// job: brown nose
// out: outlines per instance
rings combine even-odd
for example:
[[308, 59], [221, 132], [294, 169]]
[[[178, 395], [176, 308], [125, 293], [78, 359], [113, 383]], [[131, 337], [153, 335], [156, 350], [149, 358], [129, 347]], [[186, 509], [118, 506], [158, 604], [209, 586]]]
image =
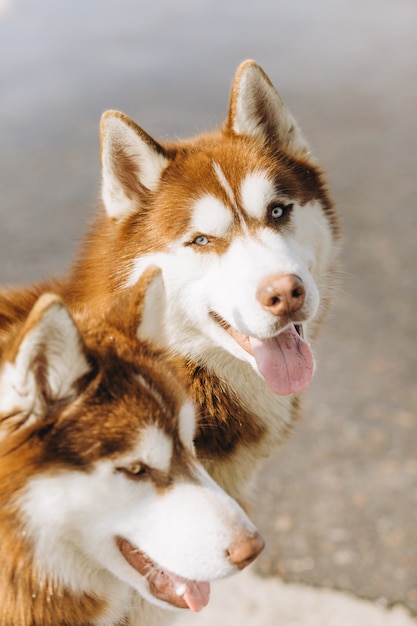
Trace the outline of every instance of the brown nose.
[[250, 535], [241, 533], [227, 551], [230, 562], [239, 569], [243, 569], [252, 562], [253, 562], [263, 549], [265, 544], [261, 536], [257, 533]]
[[302, 280], [297, 275], [291, 274], [277, 274], [266, 278], [259, 287], [257, 293], [257, 298], [263, 308], [276, 316], [287, 315], [291, 315], [301, 308], [305, 299], [305, 290]]

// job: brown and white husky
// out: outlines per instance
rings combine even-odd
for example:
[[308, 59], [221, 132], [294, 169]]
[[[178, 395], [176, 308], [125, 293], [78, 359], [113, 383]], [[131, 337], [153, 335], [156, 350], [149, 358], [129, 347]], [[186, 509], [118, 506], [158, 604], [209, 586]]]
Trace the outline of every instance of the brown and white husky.
[[24, 321], [17, 321], [21, 303], [11, 307], [11, 294], [0, 300], [0, 626], [153, 626], [165, 623], [170, 614], [165, 608], [175, 607], [199, 610], [208, 603], [209, 581], [230, 575], [249, 564], [264, 547], [261, 537], [240, 507], [213, 482], [196, 458], [194, 446], [195, 416], [192, 404], [187, 399], [173, 360], [154, 344], [160, 338], [165, 311], [163, 286], [160, 271], [147, 270], [133, 288], [124, 290], [105, 314], [92, 317], [85, 312], [75, 319], [57, 295], [42, 294]]
[[[136, 283], [148, 265], [158, 265], [162, 270], [168, 305], [165, 339], [182, 362], [186, 383], [197, 413], [196, 448], [198, 457], [212, 476], [232, 497], [242, 500], [258, 463], [288, 436], [299, 410], [299, 394], [309, 386], [314, 370], [312, 347], [330, 300], [338, 236], [337, 218], [322, 175], [298, 126], [264, 71], [254, 61], [246, 61], [239, 67], [233, 82], [228, 114], [224, 125], [217, 131], [174, 143], [157, 142], [121, 112], [109, 111], [103, 115], [101, 125], [102, 192], [103, 206], [69, 275], [52, 285], [73, 311], [87, 307], [91, 312], [107, 310], [116, 296]], [[24, 296], [15, 293], [10, 296], [16, 310], [25, 312], [46, 286], [39, 285]]]
[[309, 386], [315, 368], [311, 346], [329, 303], [338, 235], [337, 219], [321, 173], [298, 126], [263, 70], [252, 60], [240, 65], [233, 83], [227, 119], [220, 130], [176, 143], [157, 142], [121, 112], [109, 111], [103, 115], [101, 125], [102, 196], [104, 205], [63, 288], [66, 297], [73, 305], [104, 309], [120, 291], [134, 285], [149, 264], [161, 267], [168, 300], [168, 320], [166, 336], [171, 348], [182, 358], [189, 391], [197, 412], [198, 426], [195, 441], [198, 455], [211, 474], [233, 497], [241, 498], [259, 460], [285, 439], [294, 422], [298, 408], [298, 394]]

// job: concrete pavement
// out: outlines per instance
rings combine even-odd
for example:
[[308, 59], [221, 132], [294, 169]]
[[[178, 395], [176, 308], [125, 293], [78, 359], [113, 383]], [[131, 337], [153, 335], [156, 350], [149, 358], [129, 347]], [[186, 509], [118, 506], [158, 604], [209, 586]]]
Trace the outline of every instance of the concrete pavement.
[[175, 621], [176, 626], [415, 626], [415, 622], [403, 607], [398, 606], [388, 609], [378, 604], [363, 600], [342, 592], [316, 588], [298, 583], [286, 584], [277, 578], [260, 578], [251, 568], [235, 576], [213, 585], [210, 604], [198, 614], [188, 614]]

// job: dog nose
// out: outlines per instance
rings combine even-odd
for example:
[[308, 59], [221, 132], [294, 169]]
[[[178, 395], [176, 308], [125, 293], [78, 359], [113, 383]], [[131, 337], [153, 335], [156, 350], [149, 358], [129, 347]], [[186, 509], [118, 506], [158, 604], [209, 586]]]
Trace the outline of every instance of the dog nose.
[[244, 569], [248, 565], [255, 560], [255, 559], [260, 553], [263, 550], [265, 543], [261, 536], [257, 533], [251, 535], [243, 534], [243, 533], [237, 537], [227, 552], [229, 561], [240, 570]]
[[305, 289], [301, 278], [293, 274], [279, 274], [268, 277], [262, 282], [257, 291], [257, 298], [263, 308], [276, 316], [287, 315], [291, 315], [301, 308], [305, 299]]

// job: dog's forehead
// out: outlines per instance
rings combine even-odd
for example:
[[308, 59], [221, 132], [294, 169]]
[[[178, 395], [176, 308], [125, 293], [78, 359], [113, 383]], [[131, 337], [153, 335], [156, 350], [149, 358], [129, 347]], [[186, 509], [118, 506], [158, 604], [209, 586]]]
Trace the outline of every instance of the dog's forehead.
[[217, 197], [213, 194], [207, 194], [196, 200], [193, 206], [190, 226], [193, 231], [204, 233], [209, 233], [214, 236], [221, 237], [227, 235], [233, 225], [234, 219], [231, 209]]
[[[284, 154], [271, 152], [244, 138], [240, 141], [210, 136], [192, 144], [187, 144], [176, 153], [176, 157], [164, 173], [159, 189], [152, 199], [151, 209], [145, 215], [139, 244], [142, 256], [147, 250], [162, 251], [172, 246], [172, 242], [188, 245], [196, 236], [203, 235], [216, 238], [223, 251], [233, 236], [245, 232], [253, 232], [260, 226], [264, 227], [268, 211], [272, 203], [296, 203], [303, 206], [312, 201], [320, 200], [325, 208], [329, 203], [320, 178], [320, 171], [307, 161], [291, 159]], [[201, 246], [201, 252], [209, 253], [209, 248]], [[156, 222], [161, 228], [155, 229]]]
[[241, 203], [244, 211], [248, 216], [256, 219], [260, 219], [264, 216], [266, 208], [272, 201], [277, 199], [277, 192], [273, 183], [266, 172], [256, 171], [246, 175], [243, 179], [240, 188]]
[[[135, 442], [143, 441], [144, 433], [149, 432], [148, 439], [156, 442], [154, 447], [161, 445], [167, 457], [167, 440], [176, 442], [181, 440], [180, 412], [185, 401], [185, 392], [166, 361], [149, 362], [139, 353], [140, 367], [116, 358], [114, 363], [106, 367], [102, 366], [80, 396], [63, 408], [56, 420], [55, 425], [44, 439], [45, 458], [52, 464], [63, 461], [71, 465], [86, 466], [98, 460], [130, 453]], [[152, 361], [152, 354], [148, 357]]]
[[236, 172], [231, 180], [217, 161], [212, 161], [212, 169], [215, 175], [215, 181], [210, 192], [206, 192], [194, 202], [192, 209], [191, 226], [193, 230], [221, 237], [228, 234], [236, 221], [241, 223], [242, 219], [250, 218], [260, 220], [264, 217], [268, 205], [276, 196], [276, 191], [274, 183], [266, 171], [255, 170], [251, 172], [243, 171], [239, 177]]
[[142, 428], [138, 431], [137, 436], [132, 443], [133, 444], [128, 452], [118, 459], [118, 462], [127, 464], [132, 463], [139, 462], [163, 472], [168, 472], [170, 468], [174, 446], [173, 438], [157, 424], [144, 424]]

